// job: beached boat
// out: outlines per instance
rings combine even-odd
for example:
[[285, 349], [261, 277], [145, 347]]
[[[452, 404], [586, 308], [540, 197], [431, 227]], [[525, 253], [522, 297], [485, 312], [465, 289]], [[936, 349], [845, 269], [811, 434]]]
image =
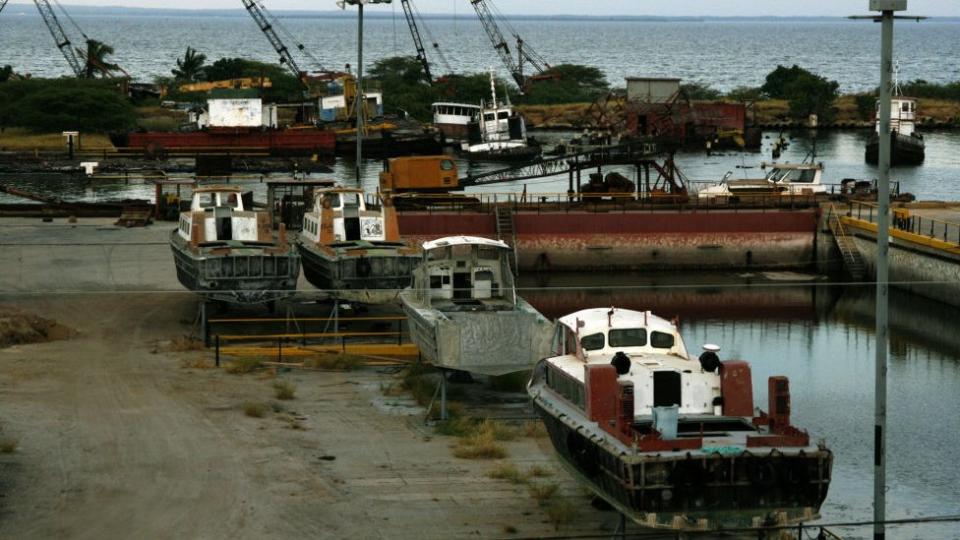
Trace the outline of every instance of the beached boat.
[[297, 241], [306, 279], [317, 288], [330, 292], [339, 298], [369, 303], [381, 303], [396, 299], [398, 292], [410, 285], [412, 270], [420, 261], [419, 251], [400, 240], [396, 217], [390, 201], [366, 196], [360, 188], [333, 187], [317, 190], [314, 194], [313, 210], [304, 215], [303, 227]]
[[[732, 174], [728, 172], [722, 181], [717, 184], [699, 190], [698, 199], [716, 199], [734, 201], [742, 198], [778, 196], [814, 196], [827, 193], [827, 188], [822, 182], [823, 163], [805, 163], [777, 163], [769, 165], [770, 169], [763, 178], [751, 179], [729, 179]], [[761, 166], [766, 169], [768, 163]]]
[[488, 375], [499, 375], [531, 369], [536, 361], [548, 354], [553, 324], [516, 293], [514, 279], [509, 263], [510, 247], [502, 241], [468, 236], [455, 236], [423, 243], [423, 262], [415, 269], [412, 288], [401, 293], [403, 308], [407, 316], [411, 337], [426, 361], [438, 367]]
[[283, 225], [275, 236], [267, 212], [247, 210], [252, 206], [252, 199], [244, 196], [240, 188], [232, 186], [200, 187], [193, 192], [190, 210], [180, 214], [178, 227], [171, 232], [171, 245], [175, 260], [178, 279], [184, 286], [208, 299], [232, 303], [251, 304], [271, 302], [294, 294], [300, 270], [300, 258], [295, 248], [287, 242]]
[[784, 377], [770, 377], [768, 413], [754, 409], [750, 364], [742, 361], [720, 361], [718, 346], [706, 345], [699, 358], [690, 356], [675, 324], [651, 313], [611, 308], [585, 309], [558, 319], [551, 357], [538, 363], [527, 389], [564, 466], [586, 487], [643, 527], [677, 530], [711, 530], [737, 528], [759, 528], [816, 520], [831, 480], [832, 454], [823, 442], [812, 443], [810, 435], [790, 424], [789, 381]]

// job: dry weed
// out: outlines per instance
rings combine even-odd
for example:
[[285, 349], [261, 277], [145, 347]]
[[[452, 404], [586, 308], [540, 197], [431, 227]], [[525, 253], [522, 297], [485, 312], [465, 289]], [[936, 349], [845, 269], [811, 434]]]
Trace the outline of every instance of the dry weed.
[[342, 371], [350, 371], [356, 368], [363, 360], [363, 358], [355, 355], [345, 354], [325, 354], [320, 356], [314, 357], [309, 359], [304, 362], [304, 366], [315, 368]]
[[259, 418], [265, 417], [270, 409], [269, 404], [258, 402], [246, 402], [243, 406], [243, 410], [245, 415], [250, 417]]
[[495, 430], [493, 423], [486, 421], [477, 426], [476, 430], [471, 434], [464, 437], [459, 440], [454, 450], [454, 456], [459, 458], [468, 459], [498, 459], [506, 457], [507, 453], [505, 448], [497, 442]]
[[512, 463], [502, 463], [487, 474], [490, 478], [506, 480], [513, 484], [525, 484], [528, 479], [526, 475]]
[[291, 383], [284, 381], [274, 381], [273, 386], [276, 398], [282, 400], [291, 400], [295, 399], [296, 387]]
[[254, 358], [239, 358], [232, 361], [225, 369], [226, 373], [237, 374], [243, 374], [250, 373], [261, 367], [261, 360]]
[[551, 483], [547, 484], [534, 484], [529, 487], [529, 491], [532, 498], [541, 506], [545, 506], [556, 493], [560, 487], [556, 484]]
[[18, 446], [19, 442], [18, 440], [11, 438], [7, 437], [0, 439], [0, 453], [6, 454], [10, 454], [14, 452]]
[[554, 526], [555, 530], [559, 530], [560, 526], [572, 523], [577, 518], [577, 509], [575, 505], [568, 500], [564, 499], [565, 500], [553, 501], [548, 505], [546, 512], [549, 520]]

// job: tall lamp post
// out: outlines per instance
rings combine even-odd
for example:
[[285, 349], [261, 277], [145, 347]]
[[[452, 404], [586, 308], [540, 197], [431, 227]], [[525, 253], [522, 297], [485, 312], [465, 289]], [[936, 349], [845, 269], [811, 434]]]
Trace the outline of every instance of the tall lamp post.
[[363, 12], [365, 4], [389, 4], [393, 0], [340, 0], [336, 3], [341, 9], [345, 9], [347, 5], [354, 5], [358, 6], [357, 61], [357, 70], [355, 90], [354, 105], [356, 112], [356, 139], [355, 176], [357, 184], [361, 185], [361, 169], [364, 114], [366, 103], [363, 87]]
[[891, 77], [893, 69], [893, 22], [898, 18], [919, 20], [924, 17], [911, 16], [907, 17], [894, 16], [894, 12], [907, 10], [907, 0], [869, 0], [869, 11], [879, 11], [881, 15], [855, 16], [850, 18], [872, 20], [881, 24], [881, 62], [878, 129], [879, 144], [877, 196], [878, 204], [876, 277], [875, 382], [874, 476], [874, 540], [885, 540], [886, 441], [888, 336], [889, 224], [890, 198], [889, 177], [891, 158]]

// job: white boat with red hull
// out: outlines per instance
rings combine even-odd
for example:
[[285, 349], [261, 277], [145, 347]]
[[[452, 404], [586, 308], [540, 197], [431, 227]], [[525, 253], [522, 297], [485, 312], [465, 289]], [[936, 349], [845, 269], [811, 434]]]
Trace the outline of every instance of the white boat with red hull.
[[724, 529], [759, 529], [816, 520], [831, 480], [832, 454], [823, 442], [811, 443], [810, 435], [790, 424], [789, 381], [784, 377], [769, 378], [769, 414], [754, 409], [750, 366], [744, 361], [719, 361], [718, 347], [709, 345], [699, 358], [690, 357], [675, 324], [647, 312], [605, 308], [583, 310], [559, 319], [553, 345], [555, 356], [540, 361], [527, 388], [565, 467], [590, 490], [643, 527], [681, 531], [712, 531]]

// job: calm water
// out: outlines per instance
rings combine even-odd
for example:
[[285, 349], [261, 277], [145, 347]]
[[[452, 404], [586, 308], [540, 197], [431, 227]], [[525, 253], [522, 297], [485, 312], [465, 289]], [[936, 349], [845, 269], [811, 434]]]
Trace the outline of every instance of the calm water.
[[[510, 22], [528, 44], [553, 64], [574, 63], [599, 66], [613, 85], [622, 86], [626, 76], [669, 76], [707, 83], [725, 91], [739, 85], [758, 85], [777, 64], [791, 65], [795, 63], [840, 82], [844, 91], [869, 89], [878, 85], [879, 28], [870, 22], [836, 21], [720, 22], [514, 21]], [[157, 75], [168, 75], [188, 44], [206, 55], [211, 61], [224, 56], [240, 56], [276, 62], [272, 48], [249, 17], [77, 16], [73, 17], [89, 36], [109, 43], [116, 49], [115, 60], [137, 79], [148, 80]], [[899, 22], [895, 36], [904, 78], [943, 82], [960, 80], [960, 23], [932, 20], [921, 23]], [[8, 11], [0, 15], [0, 35], [6, 45], [0, 51], [0, 65], [11, 64], [16, 70], [42, 76], [68, 75], [68, 68], [39, 16], [15, 14]], [[454, 72], [482, 72], [491, 67], [503, 71], [484, 32], [464, 2], [464, 12], [457, 19], [427, 20], [425, 42], [437, 42]], [[352, 19], [283, 19], [283, 25], [329, 69], [355, 63], [356, 25]], [[411, 40], [401, 12], [395, 20], [368, 18], [365, 22], [365, 62], [390, 56], [414, 54]], [[75, 42], [80, 43], [79, 33], [66, 21], [62, 21]], [[852, 14], [866, 6], [851, 5]], [[302, 67], [317, 69], [304, 60]]]
[[[755, 404], [766, 409], [766, 379], [773, 375], [787, 375], [791, 381], [793, 422], [826, 441], [835, 454], [834, 479], [822, 512], [824, 523], [872, 520], [874, 333], [872, 289], [868, 287], [845, 287], [827, 284], [783, 285], [766, 281], [763, 275], [618, 275], [558, 276], [542, 280], [521, 276], [522, 294], [549, 317], [559, 316], [581, 308], [610, 305], [651, 310], [665, 317], [679, 315], [686, 346], [693, 353], [704, 343], [720, 343], [723, 358], [740, 358], [752, 362]], [[890, 519], [960, 514], [960, 468], [955, 466], [960, 420], [960, 339], [954, 329], [960, 310], [891, 291], [891, 331], [888, 397], [888, 515]], [[888, 531], [889, 538], [944, 539], [960, 537], [960, 525], [952, 524], [902, 526]], [[867, 538], [873, 535], [869, 528], [839, 530], [845, 538]]]

